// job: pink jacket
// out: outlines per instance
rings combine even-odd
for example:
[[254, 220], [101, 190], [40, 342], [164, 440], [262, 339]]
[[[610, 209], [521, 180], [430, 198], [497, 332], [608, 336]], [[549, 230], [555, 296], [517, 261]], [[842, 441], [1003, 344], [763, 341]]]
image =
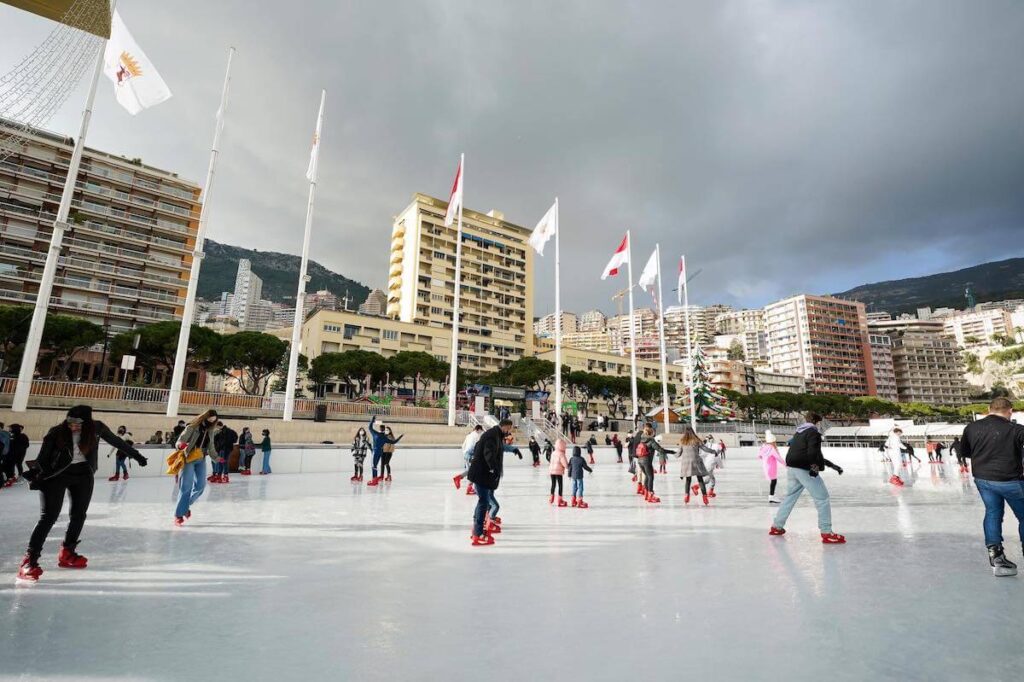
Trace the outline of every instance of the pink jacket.
[[564, 475], [568, 465], [568, 461], [566, 455], [566, 442], [560, 438], [556, 443], [555, 449], [553, 453], [549, 467], [549, 474], [554, 475]]
[[766, 479], [772, 480], [777, 478], [779, 464], [785, 467], [785, 462], [775, 445], [765, 443], [759, 450], [758, 457], [761, 461], [763, 469]]

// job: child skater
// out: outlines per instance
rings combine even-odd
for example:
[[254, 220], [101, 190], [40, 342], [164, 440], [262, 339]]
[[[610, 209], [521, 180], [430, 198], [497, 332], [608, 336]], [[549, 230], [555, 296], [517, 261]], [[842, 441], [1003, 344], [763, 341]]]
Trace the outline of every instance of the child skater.
[[572, 493], [571, 506], [585, 509], [590, 506], [583, 500], [584, 484], [584, 471], [593, 472], [585, 459], [579, 446], [574, 446], [572, 456], [569, 460], [568, 465], [569, 476], [572, 482]]
[[533, 467], [540, 467], [540, 458], [541, 448], [535, 437], [531, 436], [528, 444], [532, 457], [532, 463]]
[[685, 490], [684, 503], [689, 504], [692, 478], [697, 477], [697, 484], [694, 488], [699, 489], [702, 495], [702, 500], [705, 505], [710, 504], [704, 480], [708, 475], [701, 453], [717, 454], [716, 450], [706, 446], [700, 438], [691, 427], [687, 426], [680, 440], [680, 448], [677, 456], [681, 459], [681, 473], [680, 478], [685, 481]]
[[[715, 471], [724, 467], [722, 456], [724, 450], [714, 448], [714, 453], [703, 453], [702, 457], [707, 475], [706, 485], [708, 498], [713, 498], [717, 497], [715, 490], [717, 482]], [[698, 492], [699, 486], [695, 485], [691, 487], [694, 495]]]
[[778, 469], [780, 465], [785, 466], [785, 461], [780, 454], [778, 449], [775, 435], [769, 429], [765, 433], [765, 442], [760, 449], [758, 453], [758, 458], [761, 462], [765, 478], [770, 481], [768, 501], [771, 504], [779, 504], [780, 500], [775, 495], [777, 483]]
[[551, 482], [549, 504], [554, 504], [556, 500], [555, 495], [556, 485], [558, 490], [557, 497], [557, 507], [564, 507], [568, 506], [563, 497], [563, 479], [568, 463], [566, 456], [566, 449], [567, 445], [565, 439], [558, 439], [555, 448], [554, 455], [551, 460], [549, 471]]
[[549, 464], [551, 462], [551, 458], [554, 448], [554, 447], [550, 439], [545, 439], [545, 442], [543, 450], [545, 459]]
[[361, 427], [356, 432], [351, 448], [354, 461], [354, 474], [349, 480], [353, 482], [359, 482], [363, 480], [364, 462], [371, 445], [365, 429]]

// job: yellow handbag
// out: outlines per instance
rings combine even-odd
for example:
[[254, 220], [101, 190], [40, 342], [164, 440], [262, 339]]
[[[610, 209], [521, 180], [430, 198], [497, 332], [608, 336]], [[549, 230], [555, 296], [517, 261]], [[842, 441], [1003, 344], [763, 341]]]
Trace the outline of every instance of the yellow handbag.
[[191, 463], [203, 458], [204, 456], [203, 450], [197, 447], [192, 449], [186, 457], [185, 450], [177, 450], [169, 454], [166, 459], [167, 467], [165, 474], [177, 476], [181, 471], [186, 463]]

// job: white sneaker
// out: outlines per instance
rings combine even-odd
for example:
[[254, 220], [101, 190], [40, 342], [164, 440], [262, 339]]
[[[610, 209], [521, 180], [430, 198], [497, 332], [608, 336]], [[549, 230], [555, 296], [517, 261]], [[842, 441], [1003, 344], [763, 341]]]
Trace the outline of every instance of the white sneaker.
[[772, 504], [779, 504], [780, 500], [775, 496], [771, 494], [768, 498], [769, 503]]

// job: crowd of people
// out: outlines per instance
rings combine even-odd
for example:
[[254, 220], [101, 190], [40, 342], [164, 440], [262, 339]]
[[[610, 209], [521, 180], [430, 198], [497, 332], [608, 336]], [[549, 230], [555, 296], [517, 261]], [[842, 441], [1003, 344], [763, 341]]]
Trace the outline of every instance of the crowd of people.
[[[145, 467], [148, 461], [135, 447], [132, 434], [123, 424], [114, 431], [95, 418], [87, 405], [70, 408], [62, 422], [48, 431], [34, 460], [25, 463], [29, 442], [21, 425], [0, 426], [0, 470], [6, 487], [23, 478], [40, 493], [41, 515], [31, 535], [17, 578], [32, 583], [42, 575], [39, 559], [47, 536], [63, 508], [65, 495], [70, 498], [69, 523], [58, 557], [59, 568], [84, 569], [89, 561], [77, 551], [92, 495], [101, 440], [108, 444], [115, 469], [110, 481], [128, 480], [131, 463]], [[983, 529], [991, 567], [995, 576], [1016, 575], [1017, 566], [1006, 557], [1001, 526], [1007, 504], [1018, 519], [1021, 539], [1024, 544], [1024, 427], [1012, 421], [1012, 404], [1002, 397], [992, 401], [989, 416], [971, 423], [948, 448], [964, 476], [971, 472], [985, 509]], [[257, 446], [263, 453], [261, 474], [270, 474], [271, 437], [265, 428], [258, 444], [247, 426], [237, 432], [224, 423], [215, 410], [208, 410], [186, 423], [183, 419], [168, 432], [175, 449], [166, 459], [167, 473], [175, 476], [177, 492], [173, 516], [175, 526], [184, 526], [208, 483], [226, 483], [236, 448], [241, 475], [249, 475]], [[843, 468], [823, 457], [820, 414], [810, 412], [796, 429], [783, 457], [775, 434], [768, 430], [756, 455], [768, 484], [768, 505], [779, 505], [767, 534], [784, 536], [789, 517], [805, 490], [814, 502], [822, 544], [845, 544], [846, 537], [833, 531], [830, 494], [822, 475], [829, 469], [842, 476]], [[661, 503], [655, 491], [656, 475], [666, 473], [669, 455], [679, 460], [685, 505], [697, 494], [706, 506], [717, 496], [718, 471], [725, 467], [725, 441], [699, 435], [687, 425], [681, 435], [657, 435], [654, 423], [641, 422], [627, 435], [609, 434], [604, 441], [614, 449], [618, 463], [628, 456], [628, 471], [637, 494], [648, 504]], [[468, 480], [467, 494], [477, 496], [470, 539], [474, 546], [492, 545], [503, 530], [497, 493], [504, 473], [504, 454], [523, 456], [513, 442], [513, 421], [505, 417], [489, 430], [475, 425], [461, 445], [465, 467], [452, 478], [457, 489]], [[584, 498], [586, 474], [593, 473], [595, 437], [588, 438], [582, 445], [573, 444], [571, 431], [560, 437], [529, 440], [532, 467], [540, 467], [542, 454], [549, 470], [548, 502], [555, 507], [591, 508]], [[372, 487], [391, 482], [394, 450], [403, 437], [375, 418], [355, 432], [351, 447], [354, 464], [353, 482], [363, 482], [365, 459], [372, 454]], [[893, 429], [882, 446], [890, 483], [900, 487], [915, 454], [899, 427]], [[941, 465], [945, 443], [928, 439], [925, 448], [932, 464]], [[777, 496], [777, 483], [784, 468], [788, 485], [783, 497]], [[147, 443], [163, 444], [163, 434], [157, 431]], [[570, 501], [565, 501], [564, 478], [570, 478]], [[212, 474], [206, 477], [207, 457], [212, 465]]]

